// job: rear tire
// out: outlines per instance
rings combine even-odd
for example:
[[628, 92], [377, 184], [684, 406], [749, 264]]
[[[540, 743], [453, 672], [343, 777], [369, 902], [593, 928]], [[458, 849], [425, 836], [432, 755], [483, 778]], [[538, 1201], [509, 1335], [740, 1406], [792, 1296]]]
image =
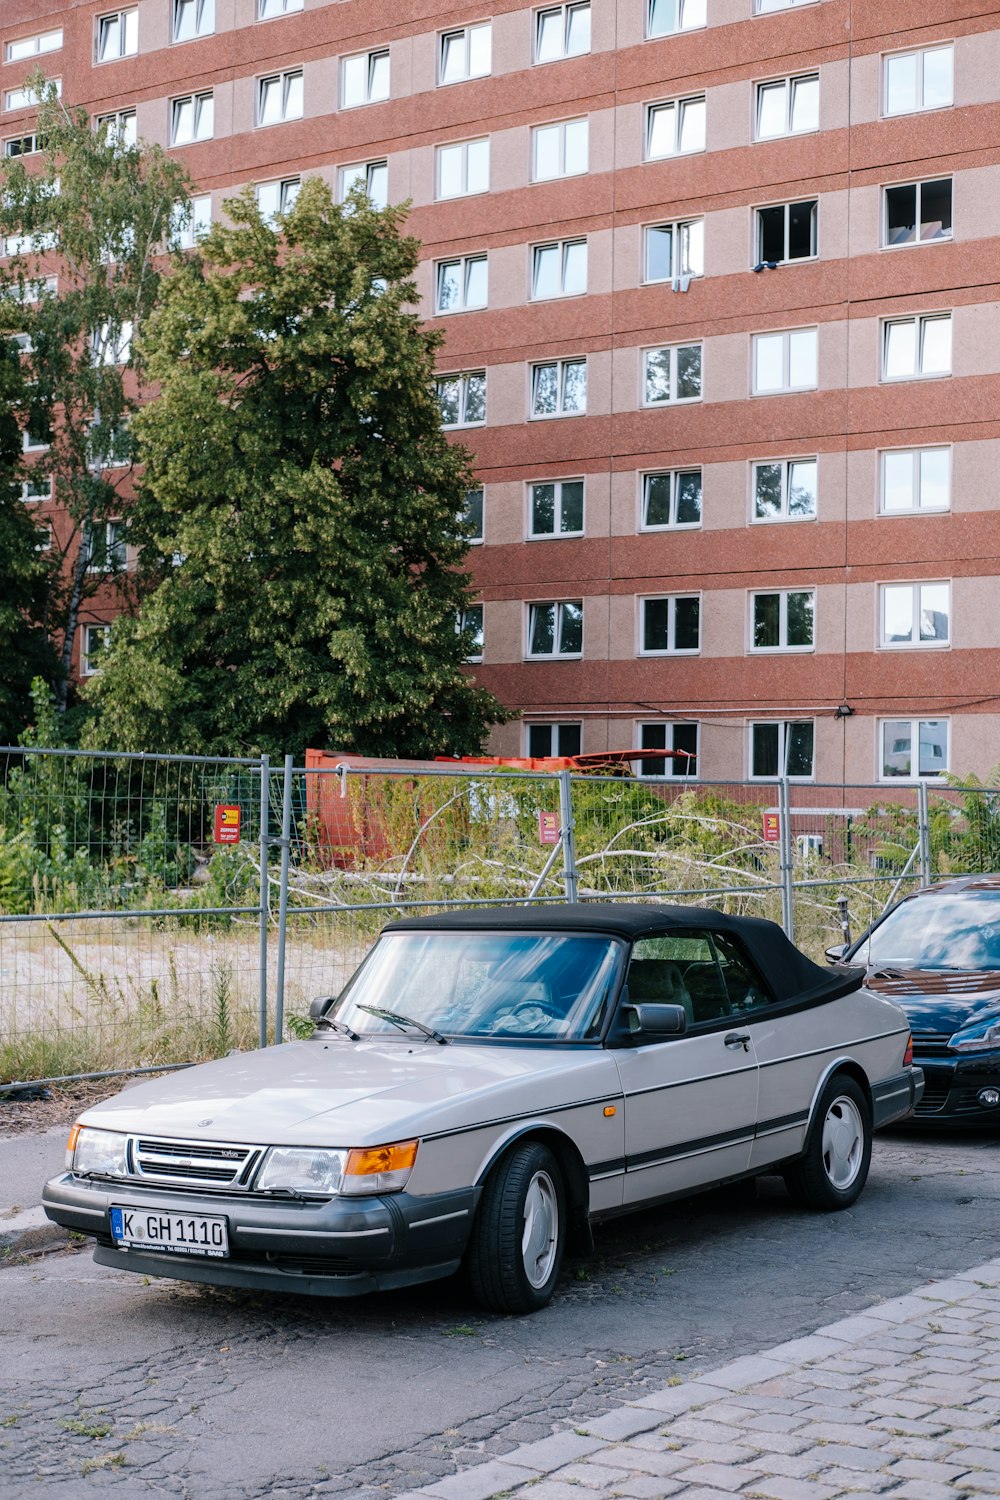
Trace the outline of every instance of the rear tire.
[[872, 1123], [870, 1106], [865, 1091], [851, 1076], [841, 1073], [830, 1079], [820, 1096], [804, 1156], [785, 1169], [784, 1180], [792, 1199], [801, 1206], [820, 1211], [837, 1211], [848, 1207], [858, 1199], [867, 1179], [872, 1151]]
[[565, 1187], [558, 1161], [548, 1148], [535, 1140], [514, 1147], [491, 1172], [486, 1184], [471, 1237], [467, 1260], [470, 1284], [475, 1299], [488, 1310], [503, 1314], [525, 1314], [541, 1309], [551, 1300], [562, 1266], [566, 1234]]

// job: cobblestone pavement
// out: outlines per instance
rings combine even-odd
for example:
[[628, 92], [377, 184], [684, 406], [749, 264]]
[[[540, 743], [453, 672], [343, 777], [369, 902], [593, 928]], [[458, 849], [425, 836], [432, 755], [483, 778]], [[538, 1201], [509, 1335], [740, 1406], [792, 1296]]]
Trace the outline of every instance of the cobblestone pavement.
[[827, 1500], [886, 1495], [895, 1500], [983, 1500], [1000, 1492], [1000, 1260], [995, 1260], [821, 1328], [815, 1334], [781, 1344], [687, 1382], [669, 1385], [579, 1427], [562, 1431], [403, 1496], [400, 1500], [613, 1500], [617, 1497], [675, 1497], [679, 1500]]

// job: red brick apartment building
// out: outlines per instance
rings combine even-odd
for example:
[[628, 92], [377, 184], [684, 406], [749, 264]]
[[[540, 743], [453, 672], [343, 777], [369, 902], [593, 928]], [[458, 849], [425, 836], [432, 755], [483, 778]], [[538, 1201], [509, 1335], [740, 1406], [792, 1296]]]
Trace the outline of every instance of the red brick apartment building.
[[983, 0], [567, 0], [563, 3], [337, 0], [0, 0], [0, 129], [6, 153], [21, 151], [33, 124], [18, 87], [36, 62], [62, 80], [63, 98], [179, 152], [199, 185], [202, 223], [234, 188], [253, 180], [270, 208], [286, 203], [304, 174], [320, 174], [342, 191], [360, 175], [375, 199], [412, 200], [411, 228], [424, 244], [420, 286], [426, 314], [447, 332], [439, 367], [443, 420], [475, 452], [482, 489], [469, 498], [482, 530], [472, 561], [482, 601], [481, 679], [519, 714], [493, 741], [508, 754], [660, 746], [694, 753], [665, 763], [667, 773], [722, 779], [774, 775], [867, 783], [988, 769], [1000, 760], [1000, 8]]

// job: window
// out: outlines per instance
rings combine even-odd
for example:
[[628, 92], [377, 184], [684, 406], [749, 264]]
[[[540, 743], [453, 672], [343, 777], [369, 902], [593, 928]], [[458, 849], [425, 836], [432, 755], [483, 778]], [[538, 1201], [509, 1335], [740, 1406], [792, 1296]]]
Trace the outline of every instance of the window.
[[180, 209], [174, 213], [171, 220], [170, 241], [172, 249], [193, 249], [210, 230], [212, 219], [212, 201], [210, 193], [190, 198], [187, 211]]
[[884, 515], [916, 511], [942, 511], [950, 508], [950, 485], [951, 451], [946, 447], [887, 451], [881, 454], [880, 509]]
[[585, 118], [534, 127], [532, 134], [532, 181], [545, 181], [587, 173], [588, 167], [589, 121]]
[[946, 178], [885, 188], [884, 196], [883, 245], [889, 247], [952, 239], [952, 178]]
[[126, 567], [126, 541], [124, 524], [119, 519], [105, 522], [84, 523], [81, 545], [86, 555], [88, 572], [99, 573], [118, 572]]
[[949, 645], [950, 638], [951, 585], [945, 581], [880, 585], [880, 643], [882, 647], [927, 648]]
[[889, 320], [883, 324], [883, 380], [921, 378], [951, 373], [952, 336], [951, 313], [944, 313]]
[[883, 112], [886, 117], [952, 106], [953, 102], [953, 46], [949, 44], [890, 55], [884, 59], [884, 86]]
[[545, 63], [590, 52], [591, 43], [590, 22], [590, 0], [583, 0], [583, 3], [574, 3], [545, 8], [536, 12], [534, 59], [535, 63]]
[[[3, 98], [3, 107], [5, 111], [15, 111], [30, 107], [37, 102], [38, 97], [33, 86], [29, 83], [5, 92]], [[57, 97], [61, 97], [62, 91], [62, 83], [61, 78], [45, 80], [49, 84], [54, 85]]]
[[818, 130], [819, 126], [819, 73], [812, 73], [759, 84], [756, 90], [755, 140], [761, 141]]
[[880, 759], [880, 779], [919, 779], [941, 775], [949, 769], [949, 720], [892, 719], [879, 721]]
[[487, 254], [481, 254], [441, 262], [437, 264], [435, 310], [439, 313], [464, 311], [485, 308], [487, 304]]
[[281, 180], [257, 185], [255, 189], [256, 202], [262, 216], [266, 223], [273, 226], [278, 216], [289, 212], [297, 199], [301, 186], [301, 179], [297, 176]]
[[791, 261], [812, 258], [817, 255], [817, 199], [811, 199], [756, 209], [756, 256], [758, 265], [773, 265]]
[[647, 14], [646, 35], [650, 39], [705, 26], [707, 18], [707, 0], [647, 0]]
[[750, 777], [755, 778], [774, 778], [780, 776], [802, 779], [812, 778], [814, 771], [814, 725], [812, 721], [769, 721], [750, 724]]
[[24, 452], [42, 451], [49, 447], [48, 434], [32, 432], [29, 426], [22, 431], [22, 443]]
[[97, 58], [100, 63], [138, 54], [138, 8], [133, 8], [100, 17], [97, 21]]
[[640, 777], [656, 777], [665, 776], [693, 778], [697, 776], [698, 736], [698, 725], [694, 723], [643, 723], [638, 726], [638, 748], [645, 750], [664, 750], [674, 752], [670, 757], [644, 759], [636, 763], [636, 774]]
[[753, 519], [757, 521], [797, 520], [815, 517], [817, 512], [817, 458], [798, 458], [753, 464]]
[[639, 599], [640, 621], [640, 636], [639, 649], [641, 654], [683, 654], [697, 652], [700, 648], [700, 595], [645, 598]]
[[35, 521], [36, 532], [36, 539], [34, 545], [34, 551], [39, 552], [51, 550], [53, 534], [52, 525], [46, 522]]
[[587, 289], [587, 240], [583, 238], [532, 246], [531, 298], [541, 300], [585, 293]]
[[582, 414], [586, 412], [587, 378], [586, 358], [555, 361], [532, 366], [531, 383], [531, 417], [543, 417]]
[[671, 281], [704, 274], [704, 219], [694, 219], [675, 223], [646, 226], [643, 232], [643, 280], [648, 283]]
[[702, 347], [700, 343], [643, 351], [643, 406], [658, 405], [702, 400]]
[[489, 191], [490, 148], [488, 138], [474, 140], [437, 147], [437, 180], [438, 198], [446, 199]]
[[470, 373], [455, 374], [439, 377], [436, 383], [437, 398], [441, 409], [443, 427], [474, 425], [486, 422], [486, 375], [484, 370]]
[[812, 650], [814, 642], [815, 591], [810, 589], [751, 593], [751, 650], [756, 651]]
[[38, 471], [22, 483], [21, 490], [21, 499], [27, 503], [47, 501], [51, 499], [52, 491], [52, 479], [50, 474]]
[[390, 51], [386, 48], [343, 58], [341, 69], [341, 108], [345, 109], [387, 100], [390, 93]]
[[534, 482], [529, 485], [529, 535], [533, 538], [584, 534], [584, 480], [571, 480]]
[[815, 327], [783, 332], [753, 335], [753, 394], [769, 394], [816, 388], [817, 383], [817, 349], [818, 331]]
[[581, 600], [574, 601], [535, 603], [528, 607], [528, 657], [582, 656], [582, 625], [583, 605]]
[[532, 758], [568, 757], [580, 755], [582, 746], [582, 728], [581, 724], [565, 723], [537, 723], [526, 725], [526, 755]]
[[679, 154], [703, 151], [706, 145], [706, 99], [703, 95], [649, 105], [646, 110], [645, 155], [646, 160], [656, 160]]
[[758, 14], [764, 14], [797, 6], [816, 3], [816, 0], [755, 0], [754, 10]]
[[173, 42], [181, 42], [213, 34], [215, 30], [215, 0], [174, 0], [173, 9]]
[[132, 461], [133, 456], [131, 435], [126, 421], [117, 427], [109, 429], [98, 421], [92, 421], [90, 425], [89, 440], [89, 461], [91, 466], [99, 470], [128, 466]]
[[108, 143], [124, 147], [136, 146], [137, 142], [137, 118], [135, 109], [131, 109], [98, 115], [95, 119], [95, 129], [105, 128]]
[[5, 158], [14, 158], [37, 153], [43, 149], [44, 143], [43, 138], [35, 132], [30, 134], [7, 138], [3, 144], [3, 153]]
[[490, 75], [491, 68], [491, 22], [486, 22], [443, 33], [440, 38], [439, 81], [442, 85]]
[[284, 15], [303, 10], [303, 0], [259, 0], [258, 19], [263, 20], [273, 19]]
[[116, 328], [106, 323], [93, 333], [91, 339], [94, 363], [107, 366], [128, 364], [130, 356], [133, 327], [131, 320], [123, 320], [120, 326]]
[[9, 62], [21, 61], [58, 50], [63, 46], [63, 29], [54, 29], [42, 33], [17, 39], [6, 43], [5, 60]]
[[263, 126], [302, 118], [304, 105], [303, 86], [303, 73], [300, 69], [261, 78], [258, 82], [257, 107], [257, 124]]
[[466, 659], [470, 662], [481, 662], [483, 658], [484, 642], [484, 608], [481, 603], [468, 606], [460, 613], [458, 620], [458, 630], [460, 634], [468, 633], [471, 640], [471, 651]]
[[211, 139], [214, 132], [214, 96], [211, 91], [174, 99], [171, 103], [171, 145], [181, 145]]
[[356, 184], [361, 186], [375, 207], [384, 208], [388, 202], [388, 176], [387, 161], [381, 160], [368, 163], [353, 165], [341, 168], [339, 173], [340, 201], [343, 202]]
[[481, 543], [484, 538], [484, 488], [480, 486], [469, 490], [465, 498], [465, 506], [462, 519], [473, 530], [468, 539], [471, 543]]
[[110, 640], [111, 627], [107, 625], [88, 625], [83, 627], [83, 635], [81, 647], [81, 676], [94, 675], [99, 669], [99, 657], [106, 648]]
[[702, 471], [697, 469], [644, 474], [642, 478], [642, 507], [641, 530], [700, 526], [702, 518]]

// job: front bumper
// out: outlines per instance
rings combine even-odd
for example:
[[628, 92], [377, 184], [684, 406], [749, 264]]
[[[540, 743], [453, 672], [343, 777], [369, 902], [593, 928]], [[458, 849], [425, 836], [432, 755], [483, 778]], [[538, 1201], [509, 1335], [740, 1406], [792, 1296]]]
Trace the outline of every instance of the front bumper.
[[924, 1095], [915, 1112], [916, 1120], [939, 1120], [973, 1124], [992, 1124], [1000, 1127], [1000, 1105], [990, 1106], [981, 1103], [979, 1096], [983, 1089], [1000, 1089], [1000, 1049], [976, 1055], [931, 1056], [917, 1058], [927, 1078]]
[[925, 1088], [925, 1080], [922, 1068], [918, 1066], [910, 1066], [898, 1075], [880, 1081], [872, 1086], [873, 1110], [873, 1128], [877, 1130], [889, 1124], [898, 1122], [910, 1116], [919, 1107]]
[[[96, 1239], [95, 1261], [145, 1274], [210, 1284], [330, 1296], [350, 1296], [444, 1277], [457, 1270], [468, 1240], [480, 1189], [474, 1186], [447, 1193], [418, 1197], [404, 1193], [307, 1203], [219, 1193], [173, 1191], [131, 1182], [91, 1182], [67, 1172], [46, 1183], [41, 1200], [48, 1218], [63, 1226]], [[228, 1222], [230, 1254], [218, 1259], [116, 1247], [111, 1237], [109, 1211], [113, 1204], [165, 1213], [225, 1216]]]

